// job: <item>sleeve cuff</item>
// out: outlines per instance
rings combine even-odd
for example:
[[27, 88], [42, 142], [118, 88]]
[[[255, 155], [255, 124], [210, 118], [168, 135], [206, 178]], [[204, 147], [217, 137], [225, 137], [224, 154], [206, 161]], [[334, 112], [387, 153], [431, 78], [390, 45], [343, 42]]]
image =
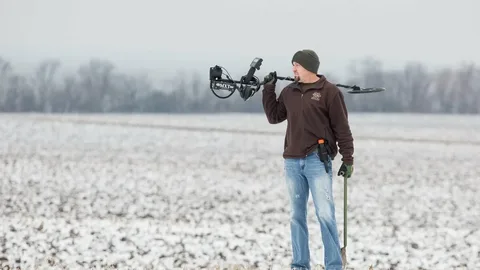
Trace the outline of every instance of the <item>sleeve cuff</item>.
[[264, 84], [264, 91], [274, 91], [275, 89], [275, 85], [273, 84]]
[[354, 161], [353, 163], [353, 157], [349, 158], [346, 158], [342, 159], [342, 162], [347, 165], [353, 165]]

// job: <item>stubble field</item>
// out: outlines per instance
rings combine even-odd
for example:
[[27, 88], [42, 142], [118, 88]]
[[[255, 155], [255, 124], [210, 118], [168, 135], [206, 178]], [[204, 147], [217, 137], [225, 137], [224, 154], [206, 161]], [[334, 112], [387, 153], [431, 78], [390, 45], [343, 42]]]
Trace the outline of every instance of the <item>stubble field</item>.
[[[23, 269], [92, 269], [224, 269], [234, 265], [262, 269], [287, 269], [291, 258], [288, 199], [284, 181], [282, 152], [285, 124], [269, 125], [263, 114], [195, 115], [15, 115], [2, 114], [0, 118], [0, 155], [0, 265], [19, 266]], [[352, 114], [350, 119], [355, 139], [355, 173], [348, 183], [348, 253], [349, 269], [367, 269], [371, 265], [376, 269], [480, 269], [480, 205], [478, 192], [480, 183], [480, 116], [449, 116]], [[323, 249], [319, 227], [310, 197], [308, 216], [313, 265], [323, 265]], [[334, 177], [334, 190], [338, 227], [343, 245], [343, 179]], [[340, 166], [339, 157], [334, 160], [335, 172]]]

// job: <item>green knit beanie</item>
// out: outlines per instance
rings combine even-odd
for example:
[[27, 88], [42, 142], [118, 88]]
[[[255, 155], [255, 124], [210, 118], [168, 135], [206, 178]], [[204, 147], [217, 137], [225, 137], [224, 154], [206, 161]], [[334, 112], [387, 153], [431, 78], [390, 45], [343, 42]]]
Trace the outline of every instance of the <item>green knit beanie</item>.
[[292, 65], [295, 61], [307, 70], [316, 74], [318, 73], [318, 71], [320, 63], [318, 55], [312, 50], [308, 49], [303, 49], [305, 50], [298, 51], [295, 53], [292, 59]]

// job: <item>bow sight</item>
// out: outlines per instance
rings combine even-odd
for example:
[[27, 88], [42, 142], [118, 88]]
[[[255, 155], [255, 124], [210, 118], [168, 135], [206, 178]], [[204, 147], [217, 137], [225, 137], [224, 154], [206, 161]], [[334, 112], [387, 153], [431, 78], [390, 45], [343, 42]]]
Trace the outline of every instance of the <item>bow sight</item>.
[[[210, 88], [213, 94], [219, 98], [225, 99], [231, 96], [237, 90], [244, 101], [246, 101], [252, 97], [260, 88], [264, 83], [259, 80], [258, 77], [254, 76], [256, 70], [259, 70], [263, 60], [262, 58], [254, 58], [250, 65], [250, 69], [246, 75], [242, 76], [240, 80], [233, 80], [226, 69], [220, 66], [216, 65], [214, 67], [210, 67]], [[380, 92], [385, 91], [385, 88], [364, 88], [354, 85], [352, 86], [340, 84], [336, 84], [337, 87], [347, 88], [351, 89], [348, 93], [354, 94]], [[220, 96], [213, 90], [224, 90], [230, 92], [227, 96]], [[295, 79], [290, 77], [283, 77], [277, 76], [277, 80], [282, 80], [295, 81]], [[223, 70], [226, 72], [226, 79], [222, 78]]]

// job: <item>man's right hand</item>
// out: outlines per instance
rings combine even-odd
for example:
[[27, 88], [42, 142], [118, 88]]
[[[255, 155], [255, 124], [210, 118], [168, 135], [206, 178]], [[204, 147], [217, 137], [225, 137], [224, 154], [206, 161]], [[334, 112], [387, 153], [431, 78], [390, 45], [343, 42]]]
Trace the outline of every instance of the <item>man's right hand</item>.
[[264, 83], [267, 84], [275, 84], [277, 81], [277, 77], [276, 70], [275, 72], [271, 72], [267, 75], [264, 78]]

